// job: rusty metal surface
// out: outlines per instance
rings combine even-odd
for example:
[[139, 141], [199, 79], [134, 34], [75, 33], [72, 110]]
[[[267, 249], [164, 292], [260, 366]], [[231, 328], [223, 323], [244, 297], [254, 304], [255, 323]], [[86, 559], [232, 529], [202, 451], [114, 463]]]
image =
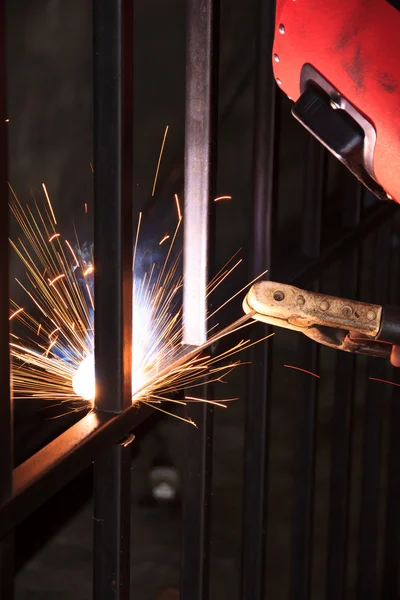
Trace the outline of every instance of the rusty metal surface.
[[317, 342], [333, 348], [349, 352], [381, 357], [389, 357], [391, 349], [391, 344], [376, 340], [380, 330], [383, 311], [382, 306], [303, 290], [290, 285], [267, 281], [260, 281], [252, 286], [243, 302], [244, 312], [248, 315], [255, 312], [254, 318], [265, 323], [304, 333], [308, 337]]
[[243, 308], [247, 314], [251, 310], [255, 310], [257, 320], [302, 332], [306, 329], [318, 325], [352, 331], [373, 337], [377, 336], [379, 332], [382, 313], [382, 306], [307, 291], [285, 284], [266, 281], [262, 281], [253, 285], [246, 296]]

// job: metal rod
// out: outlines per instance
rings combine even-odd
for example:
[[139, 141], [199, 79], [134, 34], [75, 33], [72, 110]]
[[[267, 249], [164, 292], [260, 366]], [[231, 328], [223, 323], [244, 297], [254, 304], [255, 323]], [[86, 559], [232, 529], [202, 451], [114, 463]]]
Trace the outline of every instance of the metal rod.
[[14, 596], [14, 571], [15, 567], [14, 560], [14, 533], [10, 533], [4, 540], [0, 540], [0, 600], [13, 600]]
[[132, 406], [118, 416], [112, 413], [93, 411], [14, 470], [13, 496], [0, 507], [0, 539], [9, 533], [17, 525], [57, 492], [61, 487], [69, 482], [91, 464], [105, 447], [117, 444], [128, 432], [132, 431], [152, 415], [155, 410], [146, 406], [140, 407]]
[[[266, 523], [269, 441], [272, 338], [264, 343], [256, 346], [251, 351], [248, 378], [246, 410], [244, 456], [244, 487], [243, 510], [241, 599], [259, 600], [264, 598]], [[272, 71], [271, 62], [275, 23], [275, 1], [258, 0], [258, 23], [256, 57], [256, 71], [254, 117], [253, 165], [253, 243], [251, 260], [252, 276], [256, 275], [269, 268], [268, 277], [272, 276], [275, 223], [278, 180], [278, 147], [279, 107], [277, 101], [277, 90]], [[268, 334], [270, 329], [260, 324], [253, 335]]]
[[131, 404], [132, 283], [133, 233], [132, 196], [133, 190], [133, 0], [105, 0], [93, 4], [94, 21], [94, 142], [95, 244], [94, 248], [95, 266], [95, 325], [96, 409], [112, 412], [120, 412]]
[[[0, 504], [8, 500], [12, 494], [13, 462], [13, 446], [12, 405], [10, 385], [9, 325], [9, 242], [8, 175], [7, 108], [6, 17], [6, 1], [0, 0], [0, 7], [0, 123], [0, 250], [2, 258], [0, 270], [0, 381], [1, 385], [0, 412]], [[14, 556], [13, 532], [8, 537], [0, 541], [0, 597], [10, 600], [14, 597]]]
[[[384, 557], [381, 598], [392, 600], [398, 599], [399, 581], [400, 547], [400, 516], [399, 512], [400, 498], [400, 471], [399, 467], [400, 445], [400, 437], [399, 433], [400, 425], [400, 406], [398, 394], [398, 388], [393, 387], [391, 403], [389, 439], [389, 452], [388, 461], [386, 515], [385, 532]], [[400, 385], [400, 376], [399, 369], [395, 369], [394, 377], [390, 379]]]
[[[298, 413], [296, 421], [294, 467], [293, 531], [292, 536], [291, 591], [292, 600], [308, 600], [311, 594], [313, 512], [314, 508], [315, 458], [318, 399], [317, 378], [300, 372], [297, 376], [297, 385]], [[322, 206], [325, 192], [326, 172], [325, 149], [321, 146], [317, 146], [311, 136], [307, 141], [307, 151], [304, 196], [303, 223], [302, 229], [308, 236], [305, 250], [309, 256], [316, 258], [320, 257], [321, 235], [321, 222]], [[299, 340], [297, 365], [314, 373], [318, 368], [319, 346], [302, 335]], [[311, 286], [314, 292], [319, 290], [318, 282], [314, 282]]]
[[[348, 558], [348, 516], [350, 492], [351, 470], [351, 447], [356, 357], [343, 352], [338, 352], [336, 358], [333, 416], [330, 493], [327, 572], [326, 600], [336, 600], [345, 596]], [[351, 253], [341, 264], [340, 295], [346, 298], [357, 298], [359, 289], [358, 280], [358, 249], [356, 246]], [[347, 227], [356, 228], [360, 222], [362, 187], [357, 181], [357, 187], [349, 185], [350, 192], [355, 191], [352, 197], [347, 197], [343, 210], [345, 219], [343, 224]], [[347, 207], [350, 203], [352, 210]]]
[[[357, 598], [365, 600], [379, 598], [378, 575], [378, 530], [380, 503], [381, 464], [382, 444], [382, 427], [383, 419], [382, 396], [385, 390], [378, 394], [373, 382], [369, 382], [366, 390], [362, 481], [361, 486], [361, 504], [359, 528]], [[387, 298], [389, 287], [389, 273], [391, 242], [391, 224], [387, 223], [379, 229], [375, 235], [374, 256], [380, 259], [375, 262], [372, 301], [380, 303]], [[384, 361], [376, 359], [368, 359], [368, 376], [386, 379], [386, 372], [387, 366]]]
[[191, 407], [186, 416], [191, 418], [197, 425], [197, 431], [188, 425], [185, 432], [185, 461], [183, 475], [182, 524], [181, 584], [180, 592], [182, 600], [207, 600], [209, 596], [210, 548], [210, 522], [212, 470], [213, 428], [213, 411], [199, 404]]
[[[132, 404], [132, 271], [133, 249], [133, 0], [104, 0], [93, 4], [94, 64], [94, 209], [95, 245], [95, 322], [96, 410], [119, 414]], [[95, 485], [94, 504], [98, 524], [95, 528], [94, 597], [98, 600], [112, 598], [120, 600], [129, 598], [130, 470], [126, 465], [126, 457], [121, 448], [110, 446], [94, 464]]]
[[[183, 316], [183, 342], [196, 347], [206, 341], [209, 324], [207, 320], [208, 305], [206, 296], [210, 269], [209, 262], [213, 256], [215, 232], [215, 217], [212, 199], [215, 193], [217, 124], [218, 114], [218, 72], [219, 0], [188, 0], [187, 7], [186, 103], [185, 139], [184, 263]], [[182, 511], [183, 533], [182, 545], [181, 600], [206, 600], [209, 596], [210, 522], [210, 503], [212, 476], [212, 457], [213, 411], [209, 405], [188, 406], [187, 416], [193, 419], [199, 428], [198, 433], [187, 429], [185, 440], [185, 462], [183, 474], [183, 496]]]
[[[311, 588], [313, 519], [314, 501], [317, 408], [317, 391], [318, 379], [305, 373], [299, 373], [296, 379], [296, 395], [299, 405], [296, 415], [296, 432], [294, 448], [294, 483], [292, 545], [291, 574], [291, 599], [296, 600], [309, 600]], [[302, 335], [299, 340], [298, 351], [298, 365], [312, 372], [317, 371], [319, 349], [318, 344]]]
[[[94, 563], [95, 567], [94, 582], [94, 599], [99, 600], [128, 600], [130, 596], [130, 514], [131, 452], [130, 442], [134, 439], [133, 435], [124, 442], [107, 449], [96, 461], [97, 467], [94, 472]], [[108, 511], [103, 509], [107, 503]]]
[[[400, 517], [398, 508], [400, 504], [400, 471], [398, 464], [400, 453], [400, 405], [398, 399], [398, 390], [397, 386], [392, 386], [391, 397], [388, 457], [386, 479], [387, 488], [383, 564], [381, 597], [390, 600], [398, 598], [399, 582], [400, 548]], [[387, 301], [393, 306], [400, 306], [400, 287], [398, 278], [392, 278], [390, 282], [390, 295]], [[398, 252], [393, 252], [392, 248], [390, 269], [390, 273], [397, 273], [400, 265]], [[388, 379], [400, 385], [400, 369], [394, 368]], [[394, 223], [391, 242], [397, 238]]]
[[322, 145], [313, 137], [309, 136], [307, 140], [307, 158], [305, 162], [305, 176], [306, 186], [303, 204], [303, 215], [307, 215], [307, 218], [303, 218], [302, 225], [302, 254], [308, 258], [318, 258], [320, 254], [321, 224], [321, 207], [315, 211], [315, 198], [319, 197], [324, 186], [326, 159], [327, 161], [326, 151]]
[[0, 105], [0, 234], [0, 248], [2, 257], [0, 275], [1, 279], [0, 285], [0, 380], [2, 388], [0, 402], [0, 503], [8, 498], [11, 492], [12, 480], [12, 411], [10, 389], [9, 325], [9, 246], [8, 242], [9, 230], [8, 189], [7, 183], [8, 173], [7, 128], [6, 120], [7, 116], [6, 90], [5, 25], [5, 2], [1, 0], [0, 5], [0, 78], [1, 82]]
[[207, 288], [209, 273], [209, 260], [212, 250], [210, 243], [214, 246], [212, 237], [213, 233], [212, 197], [214, 193], [216, 172], [216, 144], [218, 109], [217, 98], [218, 74], [218, 47], [219, 5], [218, 0], [188, 0], [187, 11], [186, 104], [185, 139], [185, 171], [184, 254], [183, 323], [183, 343], [195, 346], [201, 345], [207, 338]]

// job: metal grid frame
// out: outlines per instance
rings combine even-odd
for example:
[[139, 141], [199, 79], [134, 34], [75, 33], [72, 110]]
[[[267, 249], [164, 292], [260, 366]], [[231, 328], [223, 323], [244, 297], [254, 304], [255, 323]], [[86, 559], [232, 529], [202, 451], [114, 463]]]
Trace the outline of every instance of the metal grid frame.
[[[96, 307], [96, 377], [101, 382], [95, 410], [14, 470], [12, 456], [12, 409], [9, 390], [8, 313], [8, 269], [3, 260], [0, 271], [0, 380], [3, 388], [0, 404], [0, 598], [13, 599], [12, 549], [14, 528], [93, 461], [95, 465], [94, 505], [95, 519], [94, 562], [94, 597], [98, 600], [129, 599], [130, 451], [131, 433], [153, 412], [148, 408], [132, 409], [129, 398], [130, 324], [132, 242], [133, 30], [133, 0], [106, 0], [94, 3], [94, 83]], [[321, 244], [321, 212], [325, 191], [325, 152], [311, 138], [308, 143], [301, 249], [297, 260], [279, 266], [274, 256], [274, 225], [277, 211], [279, 108], [270, 62], [274, 28], [274, 3], [270, 0], [259, 0], [255, 101], [254, 158], [254, 241], [252, 269], [255, 275], [268, 267], [274, 278], [315, 287], [324, 269], [340, 259], [344, 265], [339, 294], [358, 294], [358, 245], [368, 235], [377, 230], [377, 249], [387, 265], [378, 270], [373, 289], [388, 287], [390, 249], [387, 224], [397, 208], [391, 204], [375, 205], [361, 213], [361, 189], [353, 185], [353, 210], [343, 205], [342, 224], [331, 243]], [[218, 44], [218, 0], [188, 0], [185, 202], [185, 241], [185, 299], [197, 297], [196, 312], [190, 312], [194, 302], [185, 303], [185, 342], [196, 345], [204, 340], [206, 309], [205, 287], [213, 254], [213, 217], [209, 209], [216, 171]], [[267, 530], [268, 460], [271, 390], [271, 341], [254, 348], [250, 370], [245, 437], [245, 466], [241, 596], [244, 600], [265, 598], [265, 546]], [[183, 555], [181, 585], [181, 600], [205, 600], [209, 597], [210, 521], [213, 410], [202, 406], [191, 409], [199, 427], [198, 438], [187, 438], [183, 499]], [[349, 370], [351, 383], [355, 375], [355, 362], [352, 356], [338, 355], [336, 365], [326, 598], [344, 598], [347, 542], [347, 521], [351, 451], [353, 385], [343, 385], [343, 374]], [[315, 381], [298, 377], [299, 412], [294, 491], [291, 597], [305, 600], [311, 597], [312, 541], [317, 395]], [[366, 424], [363, 463], [363, 490], [367, 500], [362, 504], [358, 569], [358, 598], [380, 598], [376, 571], [380, 453], [380, 408], [371, 392], [367, 399]], [[400, 547], [398, 503], [400, 496], [398, 466], [399, 403], [393, 402], [390, 444], [383, 590], [384, 598], [396, 598]], [[0, 103], [0, 180], [1, 194], [0, 243], [6, 256], [8, 232], [7, 169], [5, 35], [0, 35], [0, 76], [2, 80]], [[318, 347], [312, 342], [301, 338], [298, 349], [310, 370], [318, 363]], [[1, 1], [0, 23], [5, 34], [5, 1]], [[369, 369], [375, 374], [381, 367], [372, 360]], [[200, 161], [201, 170], [191, 168]]]

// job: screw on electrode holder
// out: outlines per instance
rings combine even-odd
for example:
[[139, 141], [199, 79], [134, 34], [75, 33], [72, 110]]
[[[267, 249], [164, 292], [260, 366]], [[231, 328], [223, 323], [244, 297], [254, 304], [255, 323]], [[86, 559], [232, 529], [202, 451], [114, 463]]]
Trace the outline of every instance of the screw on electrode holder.
[[280, 302], [284, 300], [285, 299], [285, 295], [282, 291], [278, 290], [274, 292], [273, 296], [274, 300]]
[[278, 28], [279, 29], [279, 33], [284, 34], [285, 32], [285, 28], [284, 24], [280, 24]]
[[343, 307], [342, 310], [343, 315], [348, 318], [349, 317], [352, 315], [353, 311], [353, 309], [349, 306], [347, 305]]

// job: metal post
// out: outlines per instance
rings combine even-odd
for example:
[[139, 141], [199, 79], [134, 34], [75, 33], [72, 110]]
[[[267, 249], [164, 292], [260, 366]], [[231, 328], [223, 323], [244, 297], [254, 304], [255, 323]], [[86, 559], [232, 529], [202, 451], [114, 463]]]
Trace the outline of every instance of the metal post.
[[[13, 446], [12, 415], [12, 406], [10, 384], [9, 326], [9, 245], [8, 241], [9, 233], [8, 184], [8, 157], [7, 134], [7, 76], [6, 53], [6, 12], [4, 0], [0, 4], [0, 78], [1, 84], [0, 97], [0, 250], [2, 258], [0, 270], [0, 380], [1, 384], [0, 413], [0, 505], [10, 497], [12, 492]], [[0, 542], [0, 597], [12, 600], [13, 596], [13, 533]]]
[[[380, 384], [370, 381], [366, 389], [362, 480], [361, 489], [361, 503], [359, 533], [358, 560], [358, 580], [357, 599], [362, 600], [372, 600], [379, 597], [378, 574], [378, 535], [380, 504], [381, 463], [382, 449], [382, 430], [383, 418], [382, 395], [389, 390], [382, 389], [379, 395], [375, 386]], [[380, 259], [375, 264], [372, 301], [379, 303], [388, 297], [389, 281], [389, 272], [391, 245], [391, 224], [387, 223], [380, 228], [375, 235], [374, 256]], [[386, 379], [387, 366], [384, 361], [377, 359], [368, 359], [368, 376]]]
[[[397, 386], [393, 387], [391, 403], [389, 443], [388, 469], [387, 476], [387, 491], [386, 512], [385, 535], [384, 558], [381, 597], [388, 600], [394, 600], [398, 599], [399, 587], [400, 543], [400, 516], [399, 512], [400, 498], [400, 471], [399, 467], [400, 445], [400, 406]], [[394, 369], [394, 376], [390, 379], [400, 386], [400, 376], [399, 369]]]
[[[318, 391], [316, 378], [304, 373], [298, 373], [297, 381], [298, 415], [296, 421], [296, 432], [294, 462], [294, 487], [292, 550], [291, 594], [292, 600], [308, 600], [311, 593], [312, 548], [312, 536], [315, 470], [315, 440], [316, 436]], [[308, 257], [316, 258], [320, 257], [321, 233], [320, 224], [326, 177], [324, 154], [326, 150], [310, 137], [307, 141], [306, 169], [303, 219], [303, 251]], [[299, 340], [298, 353], [299, 366], [314, 373], [318, 368], [319, 345], [302, 335]], [[318, 285], [316, 281], [309, 289], [318, 290]]]
[[[328, 543], [327, 577], [326, 596], [327, 600], [334, 600], [345, 597], [348, 556], [348, 517], [351, 475], [351, 449], [356, 357], [343, 352], [338, 352], [336, 358], [335, 383], [333, 413], [333, 424], [331, 464], [330, 499]], [[341, 263], [340, 296], [357, 300], [359, 287], [358, 282], [359, 255], [357, 246], [351, 252]], [[357, 181], [357, 188], [349, 182], [350, 193], [355, 189], [355, 193], [349, 198], [345, 193], [345, 205], [341, 208], [346, 218], [344, 224], [346, 228], [355, 228], [359, 225], [361, 212], [362, 187]]]
[[[94, 58], [94, 164], [95, 210], [95, 318], [96, 410], [117, 413], [131, 406], [132, 318], [132, 264], [133, 242], [132, 228], [133, 158], [133, 0], [104, 0], [93, 4]], [[130, 470], [127, 466], [128, 456], [124, 449], [118, 446], [107, 449], [101, 458], [95, 461], [94, 534], [95, 553], [94, 576], [94, 592], [96, 600], [129, 599], [129, 552]]]
[[[213, 254], [214, 231], [213, 196], [215, 192], [217, 117], [219, 5], [218, 0], [188, 0], [187, 7], [186, 104], [185, 139], [184, 269], [183, 312], [183, 343], [197, 346], [206, 340], [209, 326], [207, 319], [207, 285], [209, 277], [209, 261]], [[212, 476], [212, 455], [213, 411], [208, 405], [188, 406], [187, 414], [198, 424], [198, 431], [186, 429], [182, 516], [183, 522], [181, 600], [206, 600], [209, 596], [210, 512], [210, 500]]]
[[[249, 380], [246, 408], [244, 463], [244, 480], [241, 599], [261, 600], [264, 596], [267, 485], [268, 475], [269, 429], [272, 338], [261, 344], [255, 346], [250, 356]], [[275, 2], [271, 0], [259, 0], [256, 58], [256, 75], [254, 117], [253, 173], [254, 177], [253, 204], [253, 243], [251, 260], [253, 276], [257, 276], [266, 269], [270, 269], [267, 277], [271, 276], [275, 213], [278, 180], [277, 173], [278, 158], [277, 131], [279, 120], [277, 105], [277, 92], [272, 70], [271, 61], [275, 22]], [[258, 330], [253, 333], [258, 336], [262, 333], [268, 334], [270, 329], [258, 324]]]
[[[94, 598], [126, 599], [130, 598], [130, 513], [131, 453], [130, 443], [133, 439], [133, 435], [124, 442], [107, 449], [95, 463], [96, 467], [94, 474], [94, 496], [95, 500], [94, 511], [95, 534], [94, 561], [96, 569], [94, 583]], [[118, 556], [115, 555], [118, 548]]]
[[[398, 597], [399, 585], [400, 550], [400, 516], [398, 508], [400, 504], [400, 471], [399, 467], [400, 445], [400, 406], [397, 386], [392, 386], [390, 415], [389, 440], [387, 470], [386, 474], [387, 485], [384, 549], [383, 571], [381, 593], [381, 597], [390, 600], [394, 600]], [[390, 283], [390, 292], [389, 303], [395, 306], [400, 304], [400, 286], [397, 278], [393, 278]], [[398, 252], [392, 250], [390, 273], [397, 273], [400, 265]], [[400, 386], [400, 369], [394, 367], [389, 379]]]

